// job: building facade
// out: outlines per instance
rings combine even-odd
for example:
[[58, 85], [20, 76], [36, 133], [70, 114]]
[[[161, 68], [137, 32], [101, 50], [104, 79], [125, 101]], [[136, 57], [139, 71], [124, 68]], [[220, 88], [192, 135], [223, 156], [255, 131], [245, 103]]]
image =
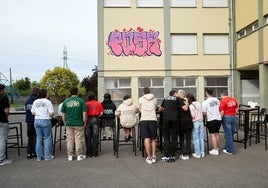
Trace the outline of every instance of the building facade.
[[[245, 46], [241, 43], [243, 36], [240, 40], [236, 37], [239, 30], [238, 25], [242, 30], [247, 23], [235, 23], [233, 18], [241, 16], [244, 22], [243, 14], [233, 10], [238, 6], [242, 6], [242, 0], [238, 1], [226, 0], [98, 0], [98, 82], [99, 92], [98, 97], [101, 101], [105, 92], [109, 92], [116, 103], [121, 102], [124, 95], [130, 94], [136, 103], [138, 99], [142, 94], [142, 88], [146, 86], [151, 87], [151, 92], [155, 94], [159, 105], [163, 98], [173, 89], [183, 89], [194, 94], [200, 102], [205, 99], [204, 92], [206, 88], [213, 88], [215, 96], [219, 97], [222, 91], [228, 89], [231, 95], [242, 95], [243, 88], [240, 87], [240, 83], [243, 78], [244, 73], [243, 68], [247, 62], [243, 62], [241, 55], [243, 52], [240, 46]], [[263, 48], [267, 48], [267, 44], [263, 44]], [[247, 0], [249, 5], [251, 0]], [[258, 64], [258, 60], [254, 62]]]
[[234, 33], [235, 49], [234, 53], [236, 65], [237, 74], [236, 78], [238, 87], [237, 88], [237, 94], [240, 98], [241, 103], [245, 103], [248, 101], [252, 101], [257, 102], [263, 107], [268, 107], [268, 84], [266, 83], [268, 80], [268, 0], [234, 0], [234, 9], [233, 11], [235, 16]]

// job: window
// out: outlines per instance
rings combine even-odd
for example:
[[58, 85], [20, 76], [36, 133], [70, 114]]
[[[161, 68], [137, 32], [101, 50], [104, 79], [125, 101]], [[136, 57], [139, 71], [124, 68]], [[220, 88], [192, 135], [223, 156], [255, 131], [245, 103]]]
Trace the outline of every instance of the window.
[[127, 95], [131, 95], [131, 79], [129, 78], [117, 78], [113, 79], [105, 79], [105, 84], [106, 92], [110, 93], [113, 101], [115, 102], [117, 106], [122, 102], [123, 96]]
[[130, 7], [131, 5], [131, 0], [104, 0], [104, 7]]
[[203, 7], [228, 7], [228, 0], [203, 0]]
[[170, 7], [196, 7], [196, 0], [170, 0]]
[[255, 31], [259, 28], [258, 21], [256, 21], [252, 23], [241, 30], [237, 33], [237, 35], [238, 39]]
[[204, 48], [204, 54], [228, 54], [229, 52], [229, 42], [228, 35], [226, 34], [215, 35], [213, 34], [204, 34], [203, 38]]
[[160, 105], [161, 104], [164, 97], [164, 79], [159, 77], [155, 78], [139, 78], [139, 96], [140, 98], [143, 94], [143, 88], [145, 87], [149, 87], [151, 92], [152, 93], [156, 96], [158, 105]]
[[171, 37], [171, 53], [174, 54], [197, 54], [197, 38], [196, 34], [172, 34]]
[[163, 0], [137, 0], [137, 7], [163, 7]]
[[205, 88], [204, 93], [206, 90], [207, 89], [212, 89], [213, 91], [213, 96], [216, 97], [220, 98], [221, 93], [226, 90], [228, 90], [228, 78], [226, 77], [206, 77], [205, 80]]
[[198, 97], [197, 94], [197, 79], [194, 77], [176, 77], [178, 78], [173, 78], [172, 83], [172, 88], [173, 90], [178, 91], [180, 89], [185, 90], [186, 93], [192, 93], [196, 98]]

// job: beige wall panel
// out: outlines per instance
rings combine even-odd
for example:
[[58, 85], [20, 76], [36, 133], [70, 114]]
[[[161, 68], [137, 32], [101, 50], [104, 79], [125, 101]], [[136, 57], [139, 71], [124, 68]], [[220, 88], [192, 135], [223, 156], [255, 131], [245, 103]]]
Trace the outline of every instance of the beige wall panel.
[[263, 31], [263, 35], [264, 39], [263, 37], [264, 47], [263, 51], [264, 55], [264, 62], [267, 62], [268, 65], [268, 26], [267, 24]]
[[229, 55], [202, 55], [198, 56], [172, 56], [171, 59], [172, 65], [172, 69], [176, 70], [179, 69], [184, 69], [193, 70], [197, 69], [198, 70], [217, 69], [219, 70], [224, 69], [229, 69], [230, 67], [229, 59]]
[[258, 64], [258, 42], [258, 32], [255, 32], [237, 41], [237, 68], [240, 69], [240, 68], [247, 67], [253, 65]]
[[[238, 31], [240, 30], [251, 23], [257, 20], [258, 18], [258, 0], [237, 0], [235, 1], [235, 5], [236, 13], [235, 11], [236, 19], [236, 31]], [[263, 0], [266, 1], [268, 0]]]
[[134, 77], [132, 76], [137, 77], [142, 77], [142, 76], [146, 77], [150, 76], [148, 77], [156, 77], [154, 76], [159, 77], [160, 75], [160, 77], [164, 76], [164, 71], [121, 71], [123, 72], [119, 71], [107, 71], [104, 73], [104, 77]]
[[263, 16], [264, 15], [268, 14], [268, 1], [267, 0], [263, 0], [263, 14], [264, 12]]
[[189, 76], [228, 76], [230, 75], [230, 71], [224, 70], [220, 71], [214, 70], [210, 70], [212, 71], [173, 71], [172, 74], [173, 77], [180, 76], [186, 76], [184, 77]]
[[170, 28], [171, 33], [229, 33], [228, 16], [228, 8], [211, 8], [204, 9], [206, 8], [200, 9], [195, 8], [189, 9], [182, 9], [176, 8], [178, 9], [171, 9], [171, 30]]
[[[108, 9], [104, 9], [104, 21], [105, 19], [104, 28], [104, 38], [105, 42], [104, 47], [104, 70], [142, 70], [159, 69], [163, 70], [165, 65], [164, 64], [164, 42], [163, 13], [163, 9], [145, 9], [133, 9], [129, 8], [123, 9], [118, 9], [114, 8], [112, 9], [106, 8]], [[160, 45], [160, 49], [162, 53], [161, 56], [156, 56], [154, 55], [141, 57], [135, 56], [119, 56], [119, 57], [112, 55], [110, 50], [108, 46], [108, 37], [110, 33], [116, 29], [123, 32], [123, 29], [129, 30], [130, 28], [137, 29], [137, 27], [141, 27], [146, 31], [152, 30], [160, 32], [158, 37], [161, 41]], [[117, 13], [120, 12], [120, 14]]]

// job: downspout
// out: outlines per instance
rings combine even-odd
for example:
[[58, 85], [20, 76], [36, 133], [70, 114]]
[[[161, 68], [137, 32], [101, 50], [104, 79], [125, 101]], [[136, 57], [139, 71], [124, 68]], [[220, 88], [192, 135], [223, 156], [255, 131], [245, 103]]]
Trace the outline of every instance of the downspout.
[[229, 0], [229, 51], [230, 63], [230, 67], [231, 81], [230, 96], [234, 96], [235, 94], [234, 90], [235, 88], [235, 68], [234, 51], [234, 18], [234, 13], [233, 9], [234, 3], [233, 5], [234, 1], [233, 0]]

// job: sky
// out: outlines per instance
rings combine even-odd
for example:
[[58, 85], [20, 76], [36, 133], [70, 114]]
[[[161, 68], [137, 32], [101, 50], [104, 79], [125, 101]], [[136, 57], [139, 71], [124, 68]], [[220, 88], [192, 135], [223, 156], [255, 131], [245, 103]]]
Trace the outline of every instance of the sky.
[[10, 68], [11, 70], [11, 77], [13, 82], [22, 78], [28, 77], [31, 81], [35, 81], [39, 82], [47, 70], [51, 70], [56, 66], [63, 66], [63, 52], [64, 46], [66, 46], [68, 59], [67, 62], [68, 66], [78, 77], [80, 81], [85, 77], [92, 75], [92, 70], [97, 64], [97, 0], [0, 0], [0, 66], [1, 80], [5, 79], [10, 80]]

